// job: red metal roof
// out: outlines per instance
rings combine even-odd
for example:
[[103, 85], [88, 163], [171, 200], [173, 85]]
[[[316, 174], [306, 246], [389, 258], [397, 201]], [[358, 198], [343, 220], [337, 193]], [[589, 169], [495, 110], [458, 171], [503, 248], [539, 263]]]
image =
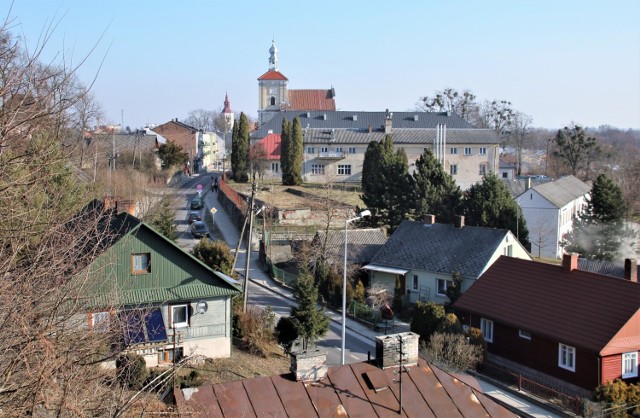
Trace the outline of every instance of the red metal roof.
[[325, 90], [308, 90], [303, 89], [301, 90], [288, 90], [289, 103], [285, 110], [308, 110], [312, 111], [317, 110], [336, 111], [335, 100], [333, 97], [331, 89]]
[[[175, 390], [176, 402], [179, 412], [187, 415], [215, 417], [264, 416], [320, 417], [397, 417], [400, 397], [397, 367], [381, 370], [372, 364], [364, 362], [330, 368], [326, 377], [316, 382], [294, 382], [290, 375], [267, 377]], [[486, 396], [479, 390], [420, 359], [417, 366], [409, 367], [410, 372], [402, 375], [403, 415], [409, 417], [516, 417], [512, 413]], [[365, 376], [378, 371], [384, 373], [389, 384], [388, 388], [376, 391]]]
[[251, 147], [251, 151], [252, 155], [256, 154], [259, 159], [274, 160], [279, 160], [281, 152], [281, 134], [269, 134], [257, 143]]
[[[611, 345], [615, 345], [614, 337], [635, 318], [635, 336], [640, 325], [640, 283], [578, 270], [569, 271], [561, 266], [502, 256], [455, 302], [455, 308], [519, 329], [523, 329], [550, 339], [597, 352]], [[629, 338], [629, 332], [622, 332], [619, 338]]]
[[288, 78], [278, 71], [273, 70], [269, 70], [258, 78], [258, 80], [279, 80], [288, 81]]

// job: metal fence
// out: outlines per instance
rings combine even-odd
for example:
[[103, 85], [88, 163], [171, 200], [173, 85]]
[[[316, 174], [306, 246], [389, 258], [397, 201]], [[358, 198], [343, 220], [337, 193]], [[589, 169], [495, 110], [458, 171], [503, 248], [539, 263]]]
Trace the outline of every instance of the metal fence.
[[287, 286], [291, 286], [297, 280], [297, 276], [277, 267], [273, 264], [269, 258], [266, 258], [266, 263], [268, 272], [273, 279]]

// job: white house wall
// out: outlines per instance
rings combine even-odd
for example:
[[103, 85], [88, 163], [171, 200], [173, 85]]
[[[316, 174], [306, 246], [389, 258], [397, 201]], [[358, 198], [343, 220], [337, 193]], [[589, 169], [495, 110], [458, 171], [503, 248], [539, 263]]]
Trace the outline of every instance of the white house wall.
[[532, 245], [532, 254], [537, 257], [538, 256], [546, 258], [559, 258], [561, 254], [558, 242], [560, 238], [559, 231], [559, 209], [533, 189], [529, 189], [518, 197], [517, 201], [520, 206], [528, 228], [529, 234], [529, 239]]

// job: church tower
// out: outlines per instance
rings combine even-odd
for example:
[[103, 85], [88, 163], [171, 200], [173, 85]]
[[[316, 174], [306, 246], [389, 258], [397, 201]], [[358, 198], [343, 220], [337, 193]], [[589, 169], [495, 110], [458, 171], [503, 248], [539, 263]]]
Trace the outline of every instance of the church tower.
[[225, 94], [225, 99], [224, 104], [223, 113], [225, 124], [225, 134], [230, 133], [231, 133], [233, 128], [234, 122], [234, 114], [231, 109], [230, 104], [228, 97], [228, 94]]
[[269, 70], [258, 78], [259, 86], [259, 123], [262, 125], [273, 117], [279, 111], [288, 107], [288, 79], [278, 70], [278, 51], [275, 45], [275, 41], [272, 39], [272, 45], [269, 51], [270, 55], [269, 60]]

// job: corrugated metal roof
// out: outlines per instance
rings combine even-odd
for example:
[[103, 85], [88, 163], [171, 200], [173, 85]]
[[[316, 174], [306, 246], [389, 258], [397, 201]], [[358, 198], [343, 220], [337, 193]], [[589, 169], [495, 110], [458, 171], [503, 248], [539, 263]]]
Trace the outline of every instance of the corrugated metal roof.
[[281, 134], [269, 134], [263, 138], [257, 143], [251, 146], [252, 151], [261, 159], [272, 160], [276, 160], [280, 158], [281, 150]]
[[[275, 133], [281, 133], [282, 119], [287, 118], [290, 122], [298, 115], [302, 129], [342, 129], [368, 131], [370, 127], [373, 132], [380, 131], [389, 112], [345, 111], [306, 111], [284, 111], [276, 113], [274, 117], [262, 125], [252, 134], [252, 138], [257, 139], [263, 138], [271, 131]], [[475, 128], [455, 113], [437, 112], [392, 112], [392, 130], [415, 129], [434, 129], [434, 135], [437, 124], [446, 124], [448, 137], [450, 129], [463, 129], [476, 130]]]
[[538, 185], [532, 188], [551, 203], [558, 208], [564, 207], [565, 205], [586, 194], [590, 191], [590, 187], [588, 185], [572, 175], [569, 175], [554, 181], [549, 182]]
[[577, 270], [567, 272], [560, 266], [502, 256], [455, 302], [456, 309], [468, 312], [520, 329], [571, 345], [599, 352], [640, 308], [640, 283]]
[[[368, 229], [357, 229], [348, 231], [347, 258], [350, 263], [362, 264], [370, 261], [372, 257], [382, 246], [388, 240], [384, 229], [374, 228]], [[337, 261], [344, 258], [344, 230], [333, 230], [329, 231], [326, 246], [326, 254], [327, 258]], [[327, 235], [325, 231], [318, 231], [314, 240], [314, 244], [320, 246], [324, 243], [325, 237]]]
[[457, 271], [464, 277], [477, 278], [489, 261], [508, 232], [507, 230], [480, 227], [466, 226], [458, 228], [450, 224], [425, 224], [421, 222], [404, 220], [385, 244], [371, 259], [371, 264], [447, 274]]
[[[366, 130], [350, 130], [338, 129], [332, 130], [310, 129], [308, 130], [303, 130], [305, 144], [325, 144], [333, 142], [344, 144], [368, 144], [372, 141], [380, 142], [386, 135], [383, 131], [369, 132]], [[451, 144], [498, 144], [500, 139], [493, 130], [485, 129], [447, 129], [446, 142], [447, 146]], [[436, 129], [424, 128], [413, 128], [411, 129], [394, 129], [391, 135], [393, 140], [394, 145], [413, 144], [430, 144], [434, 142], [436, 138]]]
[[319, 89], [313, 90], [307, 89], [303, 90], [297, 89], [289, 89], [288, 94], [289, 101], [286, 110], [319, 110], [336, 111], [335, 100], [332, 96], [332, 89]]
[[[624, 263], [620, 263], [611, 261], [595, 260], [580, 258], [578, 260], [578, 267], [580, 270], [625, 279], [624, 270]], [[640, 276], [640, 266], [637, 266], [637, 272], [639, 278]]]
[[[398, 383], [397, 368], [380, 369], [372, 364], [364, 362], [330, 368], [326, 377], [317, 382], [294, 382], [291, 374], [209, 385], [186, 389], [175, 389], [176, 403], [180, 413], [214, 417], [290, 416], [295, 417], [398, 417], [400, 390]], [[403, 373], [402, 389], [403, 401], [402, 416], [421, 418], [426, 417], [516, 417], [512, 413], [485, 395], [475, 387], [469, 385], [420, 359], [417, 366], [409, 368], [410, 373]], [[376, 391], [363, 376], [373, 372], [381, 373], [389, 384], [388, 389]]]

